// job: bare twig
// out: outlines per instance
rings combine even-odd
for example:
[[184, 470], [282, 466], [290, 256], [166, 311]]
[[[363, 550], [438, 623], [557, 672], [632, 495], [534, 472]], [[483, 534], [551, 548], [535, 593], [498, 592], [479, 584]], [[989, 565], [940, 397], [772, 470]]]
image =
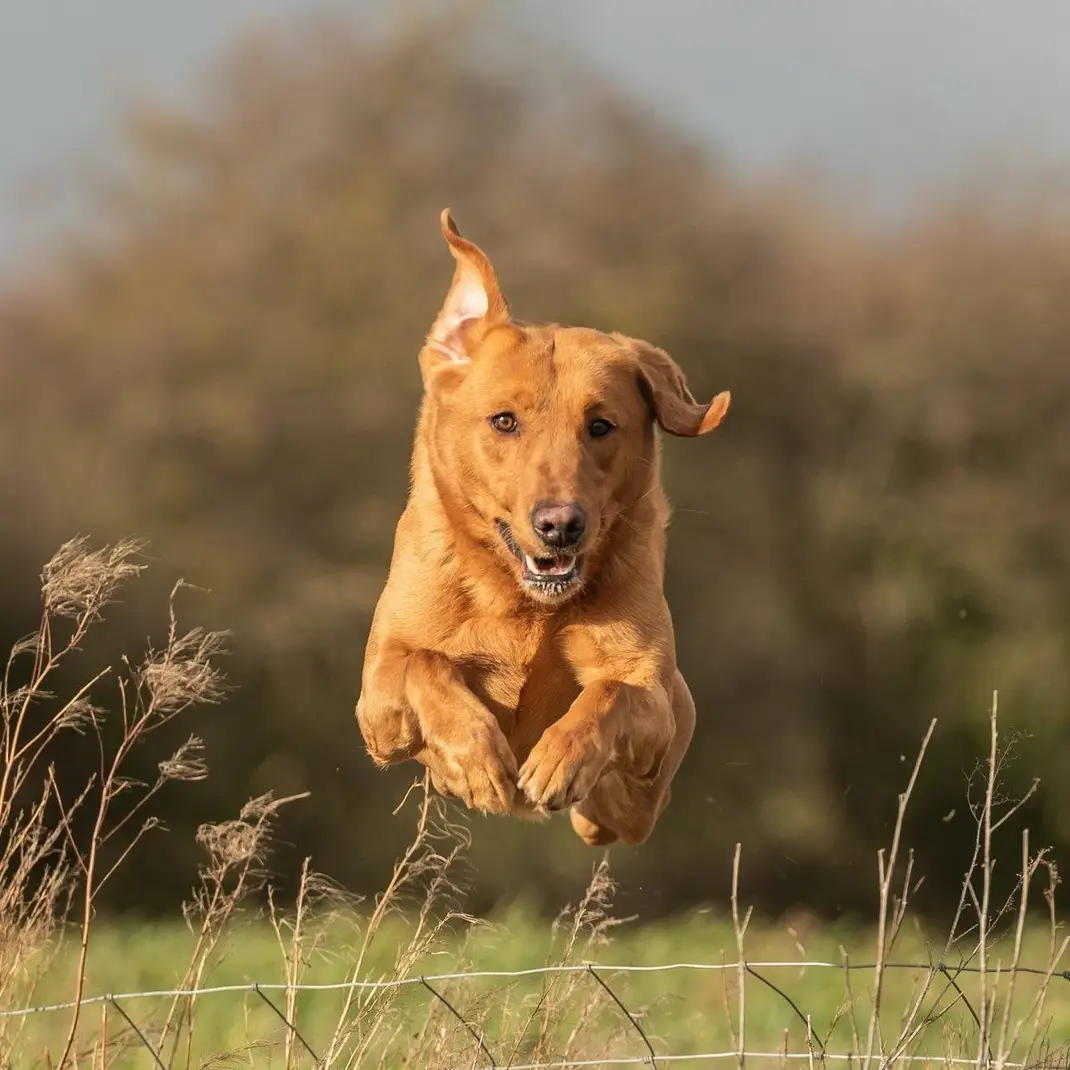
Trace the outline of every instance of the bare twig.
[[982, 890], [979, 904], [974, 898], [978, 919], [978, 950], [980, 970], [979, 980], [978, 1057], [979, 1065], [989, 1048], [988, 939], [989, 935], [991, 884], [994, 861], [992, 855], [992, 821], [993, 799], [997, 774], [998, 742], [998, 692], [993, 692], [990, 720], [990, 743], [983, 814], [982, 851]]
[[738, 893], [742, 844], [737, 842], [733, 856], [731, 906], [734, 932], [736, 942], [738, 967], [737, 977], [738, 989], [738, 1007], [737, 1064], [741, 1070], [745, 1067], [746, 1033], [746, 977], [747, 969], [744, 959], [744, 938], [753, 912], [749, 907], [744, 917], [740, 917]]
[[1012, 1009], [1019, 966], [1021, 961], [1022, 947], [1028, 906], [1029, 890], [1033, 875], [1042, 855], [1038, 856], [1036, 863], [1031, 860], [1029, 852], [1029, 832], [1026, 828], [1022, 833], [1022, 865], [1020, 883], [1019, 903], [1008, 989], [1004, 1002], [996, 1059], [997, 1070], [1001, 1069], [1010, 1056], [1010, 1050], [1017, 1039], [1017, 1034], [1008, 1042]]
[[908, 804], [919, 774], [924, 757], [936, 725], [936, 719], [932, 719], [921, 745], [906, 789], [898, 798], [897, 816], [890, 849], [886, 863], [883, 849], [878, 854], [880, 900], [876, 950], [877, 958], [874, 970], [874, 994], [867, 1035], [864, 1063], [865, 1070], [869, 1070], [872, 1060], [874, 1045], [879, 1034], [880, 1024], [879, 1017], [883, 987], [884, 965], [888, 950], [888, 925], [890, 890], [896, 864], [905, 816]]
[[852, 1045], [852, 1051], [856, 1056], [860, 1056], [862, 1049], [858, 1025], [855, 1002], [850, 979], [850, 975], [853, 968], [846, 950], [841, 945], [840, 949], [844, 976], [845, 1001], [851, 1027]]

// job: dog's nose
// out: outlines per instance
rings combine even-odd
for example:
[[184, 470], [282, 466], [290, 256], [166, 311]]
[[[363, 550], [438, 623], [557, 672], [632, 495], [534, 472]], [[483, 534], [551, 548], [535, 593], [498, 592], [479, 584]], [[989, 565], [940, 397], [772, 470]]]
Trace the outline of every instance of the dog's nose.
[[531, 518], [532, 527], [541, 540], [552, 547], [567, 547], [575, 545], [585, 532], [587, 525], [587, 517], [583, 507], [577, 503], [555, 502], [539, 502], [532, 511]]

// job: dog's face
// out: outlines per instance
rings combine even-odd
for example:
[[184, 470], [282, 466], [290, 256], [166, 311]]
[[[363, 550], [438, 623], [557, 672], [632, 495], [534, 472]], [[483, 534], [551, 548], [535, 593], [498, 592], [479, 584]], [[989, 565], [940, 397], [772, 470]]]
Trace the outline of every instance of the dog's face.
[[486, 255], [458, 234], [447, 211], [443, 213], [443, 232], [458, 263], [452, 287], [420, 355], [430, 409], [430, 449], [437, 480], [471, 532], [494, 550], [528, 596], [543, 603], [562, 604], [581, 590], [604, 537], [619, 516], [650, 490], [655, 454], [654, 422], [671, 433], [693, 437], [717, 426], [729, 406], [726, 392], [707, 405], [697, 405], [678, 366], [663, 352], [643, 342], [592, 330], [513, 321]]

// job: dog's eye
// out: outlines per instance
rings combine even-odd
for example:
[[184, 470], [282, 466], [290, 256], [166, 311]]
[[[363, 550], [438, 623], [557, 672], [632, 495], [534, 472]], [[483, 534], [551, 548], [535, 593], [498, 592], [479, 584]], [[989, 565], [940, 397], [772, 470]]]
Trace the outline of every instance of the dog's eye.
[[501, 412], [490, 417], [490, 422], [493, 428], [503, 434], [513, 434], [518, 428], [518, 422], [514, 414], [510, 412]]
[[607, 420], [599, 418], [592, 421], [588, 427], [588, 432], [592, 438], [601, 438], [608, 434], [614, 429], [614, 425]]

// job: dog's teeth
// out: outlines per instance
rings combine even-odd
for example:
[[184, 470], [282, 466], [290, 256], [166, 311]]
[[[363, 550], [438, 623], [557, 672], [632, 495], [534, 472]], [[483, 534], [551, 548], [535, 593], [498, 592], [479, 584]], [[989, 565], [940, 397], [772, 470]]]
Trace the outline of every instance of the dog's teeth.
[[529, 572], [536, 575], [549, 576], [559, 576], [566, 575], [573, 570], [575, 563], [575, 556], [536, 559], [530, 555], [525, 554], [525, 564]]

